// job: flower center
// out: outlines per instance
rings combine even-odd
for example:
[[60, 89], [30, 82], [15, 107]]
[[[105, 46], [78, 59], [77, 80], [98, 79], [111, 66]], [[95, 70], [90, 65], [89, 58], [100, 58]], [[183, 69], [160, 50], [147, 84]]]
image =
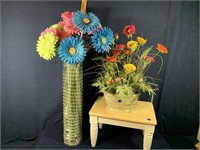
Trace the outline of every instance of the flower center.
[[45, 45], [46, 49], [49, 49], [51, 47], [50, 43], [46, 43]]
[[102, 37], [101, 40], [102, 43], [105, 44], [107, 43], [105, 42], [107, 42], [105, 37]]
[[73, 55], [76, 53], [76, 49], [73, 47], [72, 46], [69, 50], [69, 52], [72, 56]]
[[90, 23], [90, 19], [86, 18], [83, 18], [83, 22], [86, 24]]

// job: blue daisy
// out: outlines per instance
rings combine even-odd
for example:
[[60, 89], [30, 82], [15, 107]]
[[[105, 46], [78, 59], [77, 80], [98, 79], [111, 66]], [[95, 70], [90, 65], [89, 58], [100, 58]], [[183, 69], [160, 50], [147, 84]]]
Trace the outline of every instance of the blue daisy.
[[58, 49], [58, 52], [59, 56], [64, 63], [72, 64], [76, 64], [82, 62], [84, 59], [86, 55], [86, 49], [84, 48], [83, 41], [79, 41], [79, 38], [72, 37], [68, 37], [68, 38], [63, 39]]
[[113, 36], [113, 31], [109, 28], [105, 27], [99, 30], [100, 31], [95, 32], [91, 38], [92, 40], [92, 44], [95, 50], [99, 53], [108, 52], [110, 51], [113, 40], [114, 34]]
[[85, 13], [80, 12], [82, 11], [77, 11], [72, 18], [73, 23], [82, 31], [83, 31], [84, 35], [86, 33], [91, 34], [91, 32], [93, 32], [97, 29], [100, 24], [100, 22], [97, 16], [91, 12]]

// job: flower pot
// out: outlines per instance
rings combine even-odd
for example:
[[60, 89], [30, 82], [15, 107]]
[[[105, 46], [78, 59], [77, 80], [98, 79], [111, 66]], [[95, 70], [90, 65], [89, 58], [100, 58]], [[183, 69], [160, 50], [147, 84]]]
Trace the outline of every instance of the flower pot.
[[81, 143], [82, 139], [82, 103], [83, 83], [83, 70], [82, 63], [78, 64], [72, 65], [65, 63], [63, 65], [63, 133], [64, 143], [69, 146], [75, 146]]
[[130, 97], [126, 97], [122, 99], [120, 98], [115, 94], [106, 93], [104, 96], [105, 99], [107, 104], [107, 108], [114, 111], [120, 111], [129, 112], [133, 110], [135, 105], [136, 105], [137, 102], [140, 94], [135, 94]]

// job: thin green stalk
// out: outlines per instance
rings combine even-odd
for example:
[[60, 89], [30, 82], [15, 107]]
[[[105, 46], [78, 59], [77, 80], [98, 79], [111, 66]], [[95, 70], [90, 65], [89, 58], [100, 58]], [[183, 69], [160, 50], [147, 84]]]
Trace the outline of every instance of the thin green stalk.
[[79, 40], [81, 40], [83, 35], [83, 31], [82, 30]]
[[159, 74], [163, 66], [163, 59], [159, 54], [158, 56], [160, 57], [161, 61], [161, 65], [159, 70], [158, 73]]
[[152, 57], [155, 58], [160, 52], [159, 51]]

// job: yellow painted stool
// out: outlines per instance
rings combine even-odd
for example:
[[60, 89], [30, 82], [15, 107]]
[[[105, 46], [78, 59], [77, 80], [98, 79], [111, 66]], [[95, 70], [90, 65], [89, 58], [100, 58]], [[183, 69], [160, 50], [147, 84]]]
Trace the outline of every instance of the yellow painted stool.
[[146, 150], [150, 150], [151, 145], [155, 126], [157, 123], [155, 115], [153, 106], [151, 102], [148, 102], [138, 101], [133, 111], [131, 112], [124, 112], [112, 111], [108, 109], [105, 101], [104, 97], [98, 97], [98, 98], [94, 104], [89, 112], [90, 118], [90, 136], [92, 148], [96, 146], [96, 144], [98, 133], [98, 125], [101, 130], [103, 124], [115, 125], [118, 126], [144, 130], [143, 131], [144, 138], [143, 141], [143, 149]]

